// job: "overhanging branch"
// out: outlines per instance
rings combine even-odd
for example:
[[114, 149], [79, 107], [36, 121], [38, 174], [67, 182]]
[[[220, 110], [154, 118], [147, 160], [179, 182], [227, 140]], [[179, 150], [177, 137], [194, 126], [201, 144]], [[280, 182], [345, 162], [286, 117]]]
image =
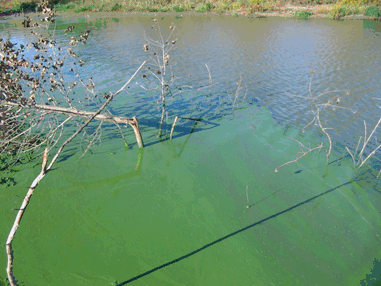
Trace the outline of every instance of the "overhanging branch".
[[[15, 107], [20, 107], [29, 108], [38, 111], [48, 111], [62, 114], [70, 116], [76, 116], [88, 118], [93, 117], [96, 112], [87, 111], [74, 109], [75, 108], [68, 108], [56, 106], [44, 105], [39, 104], [29, 105], [23, 105], [19, 103], [16, 103], [8, 101], [4, 100], [0, 101], [0, 105], [4, 106]], [[119, 123], [119, 124], [123, 123], [128, 124], [133, 128], [139, 148], [143, 148], [143, 143], [141, 135], [139, 129], [137, 119], [136, 117], [130, 118], [115, 116], [108, 114], [101, 113], [96, 115], [95, 115], [94, 119], [104, 121], [108, 121], [114, 123]]]

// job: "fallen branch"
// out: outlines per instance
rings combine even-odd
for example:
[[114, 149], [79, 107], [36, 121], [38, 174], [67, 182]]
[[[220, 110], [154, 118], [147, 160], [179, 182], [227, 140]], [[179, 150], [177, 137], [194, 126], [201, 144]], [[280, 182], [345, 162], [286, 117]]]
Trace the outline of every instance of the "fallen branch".
[[176, 116], [174, 121], [172, 127], [170, 134], [170, 140], [172, 140], [173, 133], [174, 129], [179, 117], [177, 116]]
[[7, 275], [11, 286], [16, 286], [17, 284], [14, 276], [13, 275], [13, 259], [12, 242], [26, 208], [28, 206], [30, 199], [33, 194], [35, 188], [45, 175], [47, 171], [46, 168], [48, 154], [48, 150], [46, 147], [43, 157], [42, 165], [42, 169], [39, 175], [35, 179], [29, 189], [25, 197], [21, 206], [18, 211], [15, 221], [11, 230], [8, 237], [6, 244], [6, 249], [8, 261], [7, 262]]
[[170, 138], [172, 141], [172, 137], [173, 135], [174, 129], [178, 121], [178, 119], [184, 119], [188, 120], [195, 121], [197, 122], [202, 120], [202, 118], [189, 118], [176, 116], [173, 124], [171, 129]]
[[292, 139], [298, 143], [301, 151], [296, 154], [296, 159], [292, 160], [281, 165], [276, 168], [275, 167], [275, 172], [278, 172], [279, 168], [291, 163], [295, 163], [299, 161], [301, 158], [305, 156], [309, 153], [315, 150], [319, 149], [319, 152], [323, 147], [323, 143], [316, 147], [311, 149], [311, 148], [305, 146], [299, 141], [291, 137], [291, 139]]
[[[60, 147], [53, 158], [47, 168], [48, 149], [46, 148], [43, 156], [42, 169], [39, 175], [35, 179], [29, 189], [18, 212], [15, 220], [7, 239], [6, 245], [7, 259], [8, 257], [7, 266], [7, 274], [9, 282], [11, 286], [17, 286], [16, 280], [13, 274], [13, 256], [12, 243], [17, 230], [18, 229], [23, 215], [26, 209], [33, 194], [34, 190], [39, 183], [44, 177], [51, 169], [54, 163], [67, 144], [71, 142], [92, 120], [96, 118], [104, 108], [108, 105], [111, 100], [127, 86], [146, 62], [143, 62], [142, 64], [136, 71], [122, 88], [115, 93], [111, 95], [103, 105], [95, 112], [89, 117], [87, 121], [70, 136]], [[138, 123], [135, 117], [133, 118], [136, 129], [134, 129], [135, 133], [140, 132], [138, 129]], [[142, 142], [138, 142], [138, 144], [142, 144]]]
[[[93, 116], [96, 112], [87, 111], [74, 109], [75, 108], [67, 108], [55, 106], [35, 104], [36, 105], [26, 106], [28, 108], [33, 109], [39, 111], [48, 111], [62, 114], [72, 116], [84, 117], [88, 118]], [[110, 114], [96, 114], [94, 119], [104, 121], [115, 123], [122, 123], [129, 124], [133, 129], [135, 133], [136, 138], [139, 148], [143, 148], [143, 141], [139, 130], [135, 130], [138, 128], [138, 125], [136, 117], [130, 118], [108, 115]], [[7, 101], [2, 100], [4, 101], [0, 101], [1, 105], [12, 107], [26, 107], [19, 104]]]

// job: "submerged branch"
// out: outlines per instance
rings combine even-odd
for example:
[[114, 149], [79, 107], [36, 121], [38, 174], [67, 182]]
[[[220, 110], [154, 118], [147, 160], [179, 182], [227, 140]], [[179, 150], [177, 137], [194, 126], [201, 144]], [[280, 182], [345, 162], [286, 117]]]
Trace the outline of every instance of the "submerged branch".
[[[11, 286], [16, 286], [17, 284], [16, 280], [13, 274], [13, 256], [12, 243], [15, 236], [16, 232], [19, 227], [22, 217], [29, 203], [30, 199], [33, 194], [34, 190], [38, 184], [51, 169], [54, 163], [67, 144], [71, 142], [88, 124], [100, 114], [103, 109], [109, 104], [111, 100], [127, 86], [146, 62], [143, 63], [136, 71], [122, 88], [115, 93], [111, 95], [103, 105], [95, 112], [89, 117], [87, 121], [70, 136], [60, 147], [47, 167], [48, 148], [46, 148], [43, 156], [42, 169], [39, 175], [35, 179], [29, 189], [25, 197], [16, 217], [13, 225], [7, 239], [6, 245], [7, 259], [8, 257], [7, 266], [7, 275]], [[136, 135], [136, 129], [140, 132], [138, 129], [138, 124], [136, 119], [134, 116], [133, 121], [134, 121], [132, 126], [135, 126], [134, 130]], [[142, 144], [142, 142], [138, 140], [138, 144]]]

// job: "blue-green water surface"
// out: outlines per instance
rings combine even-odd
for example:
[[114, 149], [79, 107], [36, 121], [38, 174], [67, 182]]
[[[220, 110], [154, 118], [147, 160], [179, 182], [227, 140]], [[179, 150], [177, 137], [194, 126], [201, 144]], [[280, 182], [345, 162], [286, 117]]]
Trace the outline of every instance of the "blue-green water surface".
[[[191, 92], [168, 103], [169, 117], [164, 139], [168, 139], [169, 130], [175, 114], [204, 118], [196, 126], [183, 118], [176, 127], [173, 140], [157, 140], [157, 120], [160, 113], [154, 103], [153, 94], [137, 92], [141, 77], [133, 83], [130, 93], [123, 93], [109, 107], [118, 116], [138, 116], [146, 148], [138, 149], [131, 129], [123, 129], [132, 148], [126, 148], [115, 126], [106, 123], [102, 143], [80, 158], [86, 146], [84, 142], [73, 141], [36, 189], [14, 240], [14, 274], [21, 285], [217, 285], [357, 285], [370, 274], [374, 259], [381, 259], [381, 195], [378, 175], [380, 164], [377, 156], [361, 169], [354, 168], [345, 146], [353, 150], [363, 132], [363, 118], [373, 127], [378, 118], [379, 107], [371, 99], [379, 96], [380, 57], [378, 24], [371, 28], [360, 22], [343, 23], [321, 20], [302, 22], [289, 19], [264, 19], [189, 18], [185, 17], [178, 24], [185, 43], [177, 52], [179, 73], [192, 74], [191, 84], [203, 86], [197, 78], [208, 75], [203, 65], [209, 62], [215, 82], [221, 82], [216, 89], [197, 96]], [[92, 75], [102, 90], [117, 90], [139, 65], [144, 52], [131, 52], [136, 49], [142, 50], [141, 30], [146, 28], [148, 16], [138, 19], [121, 16], [121, 21], [102, 19], [60, 21], [68, 24], [76, 21], [85, 27], [92, 26], [94, 35], [82, 52], [87, 60], [86, 76]], [[295, 159], [300, 150], [295, 138], [307, 146], [315, 147], [322, 142], [327, 146], [327, 138], [315, 130], [299, 131], [311, 118], [309, 105], [290, 95], [290, 91], [304, 95], [308, 94], [311, 64], [316, 68], [315, 88], [320, 92], [347, 88], [353, 91], [343, 101], [344, 106], [358, 111], [333, 112], [330, 108], [324, 116], [324, 124], [332, 124], [333, 151], [328, 166], [325, 151], [310, 153], [297, 162], [275, 169], [282, 164]], [[0, 240], [5, 242], [16, 214], [12, 209], [20, 206], [30, 184], [40, 171], [40, 158], [34, 162], [19, 166], [14, 176], [17, 186], [0, 189]], [[248, 90], [246, 97], [241, 96], [234, 109], [229, 92], [234, 92], [239, 74], [244, 74], [244, 82]], [[5, 246], [0, 261], [0, 269], [6, 269]], [[252, 33], [244, 33], [250, 23]], [[361, 58], [364, 53], [375, 56]], [[5, 270], [0, 276], [5, 281]]]

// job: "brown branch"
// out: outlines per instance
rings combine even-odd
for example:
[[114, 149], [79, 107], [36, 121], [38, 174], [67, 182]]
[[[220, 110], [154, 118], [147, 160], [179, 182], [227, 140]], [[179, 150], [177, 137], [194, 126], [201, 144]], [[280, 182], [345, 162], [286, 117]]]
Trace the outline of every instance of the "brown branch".
[[[27, 193], [19, 210], [13, 225], [7, 239], [6, 246], [6, 250], [8, 259], [7, 264], [7, 274], [9, 282], [12, 286], [17, 286], [16, 280], [13, 274], [13, 258], [12, 243], [16, 232], [20, 224], [21, 219], [29, 203], [30, 199], [33, 194], [34, 190], [38, 184], [51, 169], [54, 163], [67, 144], [71, 142], [92, 120], [96, 118], [100, 113], [118, 93], [119, 93], [128, 85], [145, 63], [145, 61], [135, 72], [123, 87], [114, 94], [112, 94], [104, 104], [95, 112], [89, 117], [87, 121], [70, 136], [60, 147], [51, 161], [48, 167], [46, 167], [48, 154], [46, 150], [43, 157], [42, 169], [39, 175], [35, 179], [29, 189]], [[134, 121], [132, 126], [135, 126], [138, 130], [138, 124], [135, 116], [133, 119]], [[141, 140], [138, 144], [142, 144]]]
[[114, 123], [118, 128], [120, 132], [121, 136], [123, 139], [126, 147], [129, 147], [129, 145], [126, 139], [125, 138], [125, 137], [122, 130], [120, 126], [117, 122], [114, 122]]
[[314, 151], [315, 150], [319, 149], [319, 152], [323, 147], [323, 143], [314, 148], [310, 148], [305, 146], [299, 141], [291, 137], [291, 139], [292, 139], [298, 143], [301, 150], [301, 152], [298, 152], [295, 159], [285, 163], [275, 168], [275, 172], [278, 172], [280, 168], [288, 164], [298, 162], [301, 158]]
[[[53, 112], [62, 114], [66, 115], [84, 117], [89, 117], [93, 116], [95, 112], [80, 110], [75, 109], [71, 108], [67, 108], [55, 106], [36, 104], [32, 106], [28, 106], [28, 108], [34, 109], [38, 111], [53, 111]], [[106, 114], [97, 114], [94, 119], [101, 120], [109, 121], [110, 122], [125, 123], [129, 124], [133, 123], [133, 119], [122, 117], [114, 116]], [[7, 101], [0, 101], [0, 104], [3, 105], [15, 107], [22, 106], [18, 103], [15, 103]]]
[[[35, 179], [29, 189], [25, 197], [21, 206], [18, 211], [15, 221], [9, 234], [6, 244], [6, 250], [8, 259], [7, 263], [7, 267], [6, 269], [9, 282], [11, 286], [17, 286], [17, 283], [13, 274], [13, 259], [12, 242], [26, 208], [28, 206], [30, 199], [33, 194], [34, 190], [38, 184], [46, 174], [46, 170], [43, 168], [40, 173]], [[46, 163], [46, 161], [42, 161]]]
[[180, 117], [176, 116], [174, 121], [172, 127], [170, 135], [170, 139], [172, 140], [173, 132], [176, 124], [179, 118]]
[[[27, 107], [39, 111], [48, 111], [62, 114], [72, 116], [84, 117], [88, 118], [94, 116], [95, 112], [80, 110], [55, 106], [35, 104], [34, 106]], [[107, 114], [102, 113], [95, 115], [94, 119], [104, 121], [108, 121], [114, 123], [123, 123], [128, 124], [134, 129], [135, 135], [141, 132], [135, 132], [137, 119], [124, 117], [114, 116]], [[2, 100], [4, 101], [0, 101], [0, 104], [13, 107], [17, 107], [22, 106], [18, 103], [15, 103]], [[139, 148], [143, 148], [143, 140], [140, 134], [140, 138], [136, 138], [137, 142], [141, 142], [140, 144], [138, 143]]]

